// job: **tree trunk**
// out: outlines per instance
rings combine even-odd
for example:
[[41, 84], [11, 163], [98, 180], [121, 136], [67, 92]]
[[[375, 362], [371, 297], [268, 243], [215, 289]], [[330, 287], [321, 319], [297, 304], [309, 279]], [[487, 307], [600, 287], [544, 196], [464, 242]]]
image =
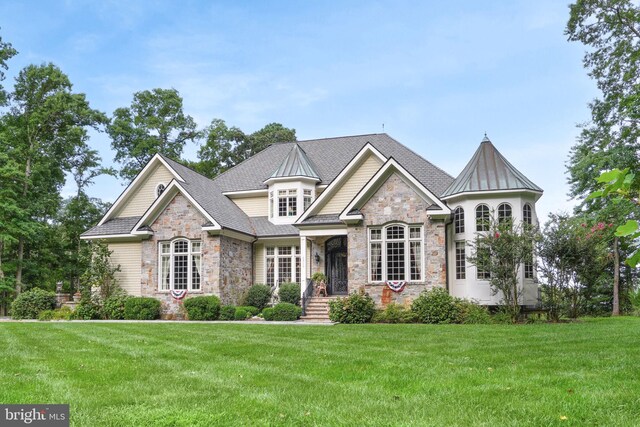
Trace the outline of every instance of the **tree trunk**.
[[[5, 303], [6, 292], [3, 290], [0, 294], [0, 298], [2, 301], [2, 303], [0, 303], [0, 316], [6, 316], [7, 310]], [[3, 281], [4, 277], [4, 273], [2, 269], [2, 259], [4, 247], [4, 243], [3, 239], [0, 239], [0, 282]]]
[[613, 307], [612, 316], [620, 316], [619, 299], [619, 290], [620, 268], [620, 263], [618, 247], [618, 237], [615, 237], [613, 251], [614, 249], [614, 271], [613, 294]]
[[[20, 294], [22, 286], [22, 277], [23, 267], [24, 251], [25, 237], [20, 235], [18, 245], [18, 258], [16, 274], [16, 295]], [[25, 180], [23, 188], [23, 200], [26, 200], [28, 192], [28, 185], [29, 179], [32, 173], [32, 164], [31, 166], [32, 158], [32, 153], [34, 148], [34, 144], [33, 139], [29, 138], [30, 139], [29, 148], [29, 152], [26, 160], [25, 173]]]

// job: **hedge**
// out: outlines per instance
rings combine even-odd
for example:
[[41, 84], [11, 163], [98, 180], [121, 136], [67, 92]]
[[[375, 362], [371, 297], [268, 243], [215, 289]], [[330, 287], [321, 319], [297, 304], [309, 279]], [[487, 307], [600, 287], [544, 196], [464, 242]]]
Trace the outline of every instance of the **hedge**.
[[12, 317], [15, 319], [37, 319], [41, 312], [47, 310], [54, 310], [56, 303], [56, 298], [55, 293], [38, 288], [34, 288], [18, 295], [11, 305]]
[[196, 296], [184, 300], [183, 305], [187, 313], [189, 320], [218, 320], [220, 313], [220, 299], [216, 296]]
[[154, 320], [160, 318], [161, 303], [157, 299], [149, 297], [131, 297], [125, 302], [124, 317], [128, 320]]

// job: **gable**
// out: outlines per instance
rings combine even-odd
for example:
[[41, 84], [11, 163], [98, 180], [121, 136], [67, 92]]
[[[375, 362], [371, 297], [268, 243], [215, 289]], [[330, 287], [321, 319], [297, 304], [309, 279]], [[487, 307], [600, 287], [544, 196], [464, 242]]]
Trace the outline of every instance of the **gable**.
[[120, 206], [111, 216], [112, 218], [127, 217], [142, 216], [156, 199], [156, 188], [159, 183], [163, 183], [166, 187], [174, 177], [173, 173], [166, 167], [162, 163], [158, 163], [154, 168], [150, 170], [146, 177], [120, 202]]
[[340, 187], [336, 189], [334, 195], [328, 199], [318, 212], [319, 215], [330, 214], [339, 214], [363, 187], [375, 174], [383, 164], [382, 160], [375, 155], [369, 154], [353, 172], [347, 178]]
[[434, 204], [432, 200], [426, 199], [411, 187], [398, 173], [393, 172], [377, 190], [359, 209], [366, 218], [370, 218], [377, 217], [379, 223], [384, 223], [392, 221], [403, 221], [409, 223], [417, 223], [424, 222], [429, 208]]

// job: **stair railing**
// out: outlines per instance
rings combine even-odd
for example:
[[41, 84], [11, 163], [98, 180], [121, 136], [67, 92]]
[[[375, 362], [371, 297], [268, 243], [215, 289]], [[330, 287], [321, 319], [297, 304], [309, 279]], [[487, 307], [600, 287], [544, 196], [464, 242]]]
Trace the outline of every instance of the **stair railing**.
[[306, 315], [306, 307], [313, 295], [313, 287], [314, 289], [313, 281], [312, 279], [308, 279], [304, 291], [303, 291], [301, 304], [302, 310], [302, 316]]

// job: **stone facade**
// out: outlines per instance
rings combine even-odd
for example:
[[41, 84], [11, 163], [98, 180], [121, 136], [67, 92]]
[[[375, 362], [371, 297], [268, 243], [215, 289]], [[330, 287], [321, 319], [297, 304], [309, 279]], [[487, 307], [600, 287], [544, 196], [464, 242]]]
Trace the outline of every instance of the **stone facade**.
[[[142, 242], [142, 260], [141, 295], [159, 299], [162, 303], [163, 317], [181, 316], [180, 304], [173, 299], [168, 291], [158, 291], [158, 254], [159, 242], [182, 238], [201, 241], [201, 290], [190, 292], [187, 297], [199, 295], [215, 295], [221, 297], [222, 303], [237, 303], [237, 296], [251, 284], [251, 244], [227, 237], [213, 236], [202, 230], [202, 225], [208, 222], [200, 213], [184, 196], [177, 194], [151, 226], [154, 233], [149, 239]], [[235, 279], [230, 279], [231, 274]]]
[[[396, 174], [392, 174], [387, 180], [360, 210], [364, 217], [362, 224], [348, 227], [348, 240], [349, 292], [355, 292], [362, 288], [373, 297], [377, 304], [385, 304], [393, 301], [402, 304], [408, 304], [424, 290], [437, 286], [446, 286], [446, 266], [445, 221], [438, 219], [432, 219], [428, 214], [427, 209], [430, 205]], [[368, 240], [367, 231], [369, 226], [380, 226], [393, 222], [399, 222], [409, 224], [422, 224], [424, 229], [424, 258], [423, 262], [424, 276], [424, 283], [408, 283], [401, 293], [392, 293], [384, 283], [368, 283]]]

